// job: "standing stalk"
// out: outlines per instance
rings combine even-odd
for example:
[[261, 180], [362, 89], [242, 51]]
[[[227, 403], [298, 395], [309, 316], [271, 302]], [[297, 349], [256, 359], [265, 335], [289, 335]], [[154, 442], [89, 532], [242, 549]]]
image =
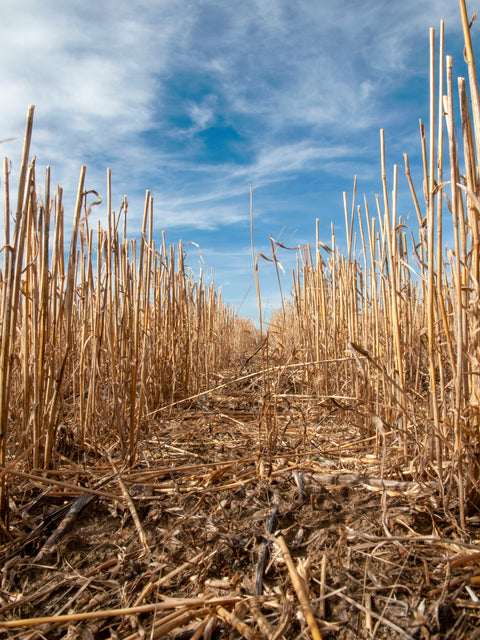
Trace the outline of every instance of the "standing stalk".
[[443, 468], [441, 438], [437, 389], [435, 342], [436, 344], [434, 299], [435, 293], [435, 167], [435, 64], [434, 60], [435, 44], [434, 38], [436, 33], [430, 28], [430, 128], [429, 137], [430, 141], [429, 156], [428, 185], [426, 190], [427, 218], [427, 321], [429, 364], [430, 392], [430, 402], [434, 427], [434, 438], [437, 463], [437, 471], [440, 487], [443, 495]]
[[[33, 124], [34, 106], [32, 105], [28, 110], [19, 183], [13, 246], [7, 245], [6, 250], [11, 253], [6, 276], [7, 286], [2, 322], [2, 335], [0, 351], [0, 466], [4, 467], [6, 463], [8, 430], [8, 413], [11, 372], [11, 362], [10, 357], [15, 340], [17, 317], [17, 309], [20, 285], [20, 276], [23, 259], [23, 253], [25, 229], [25, 216], [23, 208], [25, 189], [26, 183], [30, 188], [29, 181], [26, 182], [27, 169]], [[0, 524], [8, 531], [8, 497], [6, 479], [3, 475], [0, 479]], [[1, 529], [0, 527], [0, 537], [2, 537]], [[7, 210], [6, 215], [10, 215]]]
[[451, 57], [447, 55], [447, 103], [446, 108], [450, 163], [451, 200], [452, 220], [455, 247], [454, 278], [456, 305], [456, 343], [457, 353], [456, 358], [454, 415], [455, 451], [457, 466], [458, 492], [460, 511], [460, 526], [465, 527], [464, 488], [462, 457], [463, 447], [463, 429], [461, 421], [461, 415], [463, 403], [464, 351], [464, 317], [462, 283], [461, 248], [458, 202], [459, 202], [458, 193], [457, 152], [455, 135], [452, 78], [452, 69], [453, 61]]

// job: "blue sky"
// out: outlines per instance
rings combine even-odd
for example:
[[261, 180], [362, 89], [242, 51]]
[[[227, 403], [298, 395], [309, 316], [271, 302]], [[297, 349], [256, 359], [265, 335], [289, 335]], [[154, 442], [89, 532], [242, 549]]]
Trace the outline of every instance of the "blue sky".
[[[212, 271], [225, 299], [238, 306], [252, 283], [249, 213], [249, 184], [253, 184], [255, 252], [268, 253], [270, 234], [292, 246], [315, 242], [315, 218], [320, 220], [321, 240], [328, 244], [332, 220], [340, 241], [344, 230], [343, 191], [347, 191], [350, 205], [354, 176], [358, 176], [358, 202], [365, 192], [371, 209], [375, 209], [375, 193], [381, 193], [379, 129], [385, 129], [387, 145], [387, 174], [390, 185], [394, 162], [399, 165], [402, 215], [414, 214], [403, 175], [403, 152], [409, 153], [415, 183], [421, 194], [419, 117], [428, 122], [428, 86], [429, 26], [439, 31], [440, 20], [445, 19], [446, 54], [455, 56], [454, 76], [467, 74], [463, 59], [460, 15], [457, 0], [246, 0], [242, 2], [203, 0], [104, 0], [3, 0], [0, 25], [0, 139], [17, 138], [0, 144], [0, 152], [12, 160], [12, 178], [17, 174], [28, 105], [36, 104], [32, 154], [37, 155], [37, 180], [41, 179], [45, 165], [51, 165], [53, 183], [64, 187], [67, 221], [71, 216], [81, 164], [87, 164], [87, 187], [106, 196], [106, 167], [112, 169], [113, 207], [117, 212], [125, 193], [129, 200], [129, 236], [139, 232], [146, 188], [154, 194], [155, 238], [165, 229], [168, 243], [192, 241], [200, 245], [203, 263], [193, 245], [188, 249], [190, 266]], [[260, 277], [265, 307], [278, 306], [279, 297], [272, 265], [264, 265]], [[255, 317], [256, 302], [253, 288], [239, 312]], [[287, 273], [282, 287], [289, 292], [292, 253], [279, 255]], [[95, 208], [91, 224], [105, 217], [105, 204]], [[480, 47], [479, 25], [472, 31], [474, 50]], [[470, 17], [479, 7], [478, 1], [467, 2]]]

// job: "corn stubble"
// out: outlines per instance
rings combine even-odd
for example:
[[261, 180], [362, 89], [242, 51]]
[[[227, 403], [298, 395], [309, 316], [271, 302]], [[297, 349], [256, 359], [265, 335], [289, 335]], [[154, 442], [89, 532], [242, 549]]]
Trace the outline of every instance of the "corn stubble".
[[[0, 458], [1, 522], [4, 535], [8, 525], [6, 466], [12, 462], [36, 469], [52, 469], [58, 464], [59, 454], [68, 456], [72, 443], [96, 451], [113, 444], [122, 452], [123, 459], [133, 466], [137, 453], [138, 437], [144, 425], [157, 410], [212, 386], [211, 374], [232, 357], [236, 334], [252, 333], [253, 328], [225, 304], [213, 285], [194, 280], [185, 262], [185, 245], [167, 247], [164, 236], [158, 249], [153, 240], [153, 198], [146, 193], [142, 230], [139, 242], [126, 238], [127, 199], [122, 202], [117, 216], [111, 207], [110, 171], [107, 175], [108, 229], [98, 228], [95, 236], [87, 221], [91, 206], [99, 203], [98, 194], [85, 189], [86, 168], [81, 169], [68, 258], [64, 255], [64, 211], [61, 187], [51, 198], [50, 169], [46, 172], [43, 199], [39, 194], [34, 161], [27, 163], [34, 109], [29, 110], [13, 238], [10, 238], [10, 204], [8, 162], [4, 166], [6, 236], [2, 288], [0, 297], [2, 325], [0, 360]], [[123, 219], [123, 235], [118, 229]]]
[[[296, 387], [320, 400], [335, 399], [361, 416], [363, 428], [378, 452], [385, 445], [390, 461], [396, 460], [398, 471], [420, 480], [436, 478], [443, 507], [457, 505], [460, 526], [464, 526], [466, 516], [478, 507], [480, 458], [480, 291], [479, 180], [477, 163], [480, 150], [480, 101], [466, 8], [460, 0], [471, 103], [470, 109], [465, 78], [458, 78], [458, 88], [454, 87], [451, 56], [444, 59], [444, 29], [442, 21], [439, 36], [439, 59], [436, 65], [435, 32], [430, 30], [430, 120], [428, 126], [428, 144], [425, 124], [419, 123], [424, 172], [422, 196], [416, 192], [406, 154], [404, 167], [418, 221], [409, 225], [397, 210], [398, 166], [394, 168], [391, 194], [386, 177], [384, 131], [380, 134], [382, 195], [375, 198], [376, 213], [372, 215], [366, 197], [362, 206], [356, 204], [356, 180], [351, 208], [345, 193], [346, 251], [340, 253], [333, 229], [329, 248], [320, 242], [318, 224], [316, 245], [300, 248], [296, 268], [293, 272], [293, 295], [274, 316], [270, 325], [270, 343], [292, 360], [306, 363]], [[444, 255], [443, 248], [446, 236], [454, 245]], [[454, 125], [459, 121], [461, 130], [457, 133]]]
[[[277, 426], [275, 408], [282, 393], [282, 379], [293, 380], [294, 392], [310, 399], [313, 406], [327, 399], [353, 408], [361, 418], [373, 455], [397, 461], [400, 472], [419, 481], [437, 479], [443, 507], [457, 505], [460, 526], [480, 498], [480, 231], [479, 227], [480, 193], [477, 161], [480, 156], [480, 100], [465, 4], [460, 0], [471, 105], [467, 96], [467, 82], [461, 77], [455, 90], [450, 57], [444, 59], [443, 22], [440, 31], [437, 65], [433, 29], [430, 35], [430, 118], [428, 129], [420, 122], [420, 140], [423, 157], [423, 195], [416, 192], [406, 155], [405, 170], [417, 218], [411, 226], [397, 211], [397, 166], [394, 170], [392, 193], [386, 179], [384, 131], [380, 137], [382, 194], [376, 197], [374, 214], [364, 198], [363, 207], [356, 204], [356, 182], [351, 207], [345, 194], [346, 251], [341, 253], [332, 227], [331, 246], [321, 243], [317, 221], [316, 245], [298, 250], [292, 295], [274, 315], [260, 341], [263, 400], [258, 418], [260, 454], [275, 455]], [[218, 384], [217, 372], [228, 369], [246, 344], [254, 352], [255, 329], [225, 304], [213, 285], [194, 280], [185, 264], [184, 245], [156, 247], [153, 238], [153, 199], [147, 191], [140, 239], [128, 240], [126, 233], [128, 201], [124, 199], [117, 214], [113, 213], [109, 171], [107, 175], [108, 228], [89, 229], [88, 213], [98, 194], [85, 189], [85, 166], [81, 170], [67, 265], [64, 253], [64, 211], [61, 188], [52, 196], [48, 169], [42, 199], [39, 194], [34, 161], [28, 161], [34, 107], [29, 108], [14, 227], [11, 238], [8, 162], [4, 163], [5, 243], [1, 296], [0, 401], [0, 467], [54, 468], [60, 451], [68, 457], [68, 427], [75, 443], [100, 451], [108, 444], [117, 445], [126, 463], [134, 466], [140, 436], [154, 414], [185, 398], [206, 394]], [[8, 536], [8, 502], [6, 472], [0, 471], [0, 535]], [[444, 254], [443, 245], [447, 231], [455, 246]], [[261, 306], [256, 259], [253, 255], [260, 314]], [[275, 267], [280, 249], [272, 244]]]

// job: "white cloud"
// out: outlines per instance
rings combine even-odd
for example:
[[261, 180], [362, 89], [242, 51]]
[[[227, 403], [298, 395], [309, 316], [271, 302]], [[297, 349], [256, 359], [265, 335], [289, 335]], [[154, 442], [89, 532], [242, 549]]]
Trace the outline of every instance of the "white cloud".
[[303, 170], [310, 170], [314, 167], [322, 164], [324, 168], [332, 161], [347, 156], [349, 152], [349, 148], [345, 146], [316, 145], [305, 142], [294, 143], [275, 146], [259, 151], [256, 160], [246, 167], [233, 171], [236, 177], [250, 176], [258, 184], [265, 184], [285, 179], [286, 174], [294, 175]]
[[204, 230], [216, 230], [220, 225], [229, 226], [241, 222], [248, 223], [248, 210], [246, 207], [243, 211], [237, 206], [222, 204], [216, 204], [214, 201], [211, 206], [204, 206], [196, 204], [196, 206], [190, 208], [186, 205], [182, 203], [170, 203], [167, 201], [162, 201], [158, 205], [156, 214], [165, 227], [175, 226], [177, 228], [184, 227], [188, 229], [190, 233], [195, 228], [200, 228]]
[[[53, 183], [64, 185], [66, 202], [74, 200], [80, 166], [87, 163], [87, 185], [105, 194], [105, 167], [111, 166], [116, 209], [125, 193], [129, 194], [131, 231], [137, 232], [146, 188], [151, 188], [155, 198], [156, 226], [214, 230], [248, 220], [248, 184], [261, 188], [278, 188], [277, 202], [287, 196], [287, 183], [322, 172], [351, 184], [354, 174], [363, 170], [368, 180], [379, 169], [371, 159], [378, 149], [378, 128], [392, 126], [399, 117], [403, 138], [410, 142], [411, 132], [404, 133], [407, 110], [416, 108], [413, 98], [399, 105], [391, 102], [391, 94], [413, 77], [425, 77], [425, 88], [428, 92], [428, 26], [438, 27], [440, 18], [446, 19], [447, 52], [451, 52], [449, 36], [458, 44], [460, 29], [458, 6], [450, 0], [407, 0], [388, 3], [375, 0], [246, 0], [241, 6], [217, 0], [102, 0], [42, 0], [3, 0], [0, 27], [0, 82], [3, 98], [0, 102], [0, 139], [17, 137], [0, 147], [13, 161], [12, 184], [19, 164], [27, 107], [33, 102], [36, 106], [32, 151], [40, 164], [52, 164]], [[214, 127], [238, 134], [231, 142], [232, 156], [203, 158], [199, 138]], [[418, 115], [413, 116], [412, 131], [417, 132]], [[178, 95], [172, 96], [172, 85], [177, 81]], [[288, 211], [296, 207], [294, 194]], [[104, 215], [104, 204], [94, 215]]]
[[[242, 10], [208, 1], [116, 2], [43, 2], [5, 2], [0, 30], [0, 51], [6, 63], [1, 69], [0, 80], [9, 98], [0, 104], [0, 120], [8, 135], [19, 135], [28, 103], [36, 103], [38, 123], [50, 133], [60, 130], [65, 140], [64, 155], [79, 143], [78, 136], [89, 134], [93, 137], [81, 142], [86, 154], [102, 146], [115, 147], [118, 139], [147, 129], [162, 120], [163, 79], [186, 68], [200, 74], [216, 74], [227, 114], [261, 119], [257, 147], [263, 148], [266, 136], [276, 136], [283, 127], [301, 123], [319, 129], [324, 126], [343, 128], [367, 126], [378, 116], [378, 97], [399, 78], [391, 76], [404, 68], [412, 47], [412, 37], [427, 36], [425, 24], [441, 15], [458, 17], [448, 1], [388, 3], [368, 2], [301, 2], [294, 4], [270, 0], [248, 0]], [[218, 96], [210, 94], [197, 102], [189, 100], [182, 108], [192, 121], [191, 136], [214, 124], [218, 110]], [[205, 33], [199, 26], [205, 13], [206, 24], [217, 15], [224, 29]]]
[[214, 94], [209, 94], [204, 99], [199, 102], [188, 102], [185, 108], [187, 114], [192, 122], [192, 126], [185, 129], [173, 130], [172, 135], [181, 138], [191, 137], [215, 124], [216, 120], [217, 98]]

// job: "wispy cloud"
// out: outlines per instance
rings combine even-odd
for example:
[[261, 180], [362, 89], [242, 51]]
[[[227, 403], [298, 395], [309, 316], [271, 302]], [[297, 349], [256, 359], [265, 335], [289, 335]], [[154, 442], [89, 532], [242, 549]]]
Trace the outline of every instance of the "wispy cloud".
[[[304, 206], [307, 196], [332, 202], [332, 190], [350, 184], [356, 172], [369, 184], [377, 168], [378, 128], [401, 131], [403, 142], [417, 134], [419, 109], [428, 91], [428, 26], [438, 27], [441, 17], [446, 20], [447, 51], [462, 61], [458, 7], [449, 0], [409, 0], [380, 3], [376, 0], [297, 0], [245, 0], [241, 7], [216, 0], [106, 1], [4, 0], [0, 25], [0, 84], [4, 98], [0, 103], [0, 139], [17, 138], [0, 147], [18, 169], [27, 105], [37, 104], [32, 149], [40, 163], [52, 165], [55, 178], [73, 198], [81, 164], [87, 163], [87, 177], [93, 189], [104, 190], [106, 166], [112, 169], [115, 197], [119, 203], [125, 193], [129, 194], [132, 232], [138, 229], [145, 189], [152, 189], [160, 227], [210, 231], [219, 239], [233, 226], [247, 225], [249, 183], [271, 201], [264, 208], [278, 211], [278, 226], [289, 225], [294, 211], [297, 224], [310, 225], [312, 207]], [[99, 207], [97, 215], [104, 215], [105, 208]]]

